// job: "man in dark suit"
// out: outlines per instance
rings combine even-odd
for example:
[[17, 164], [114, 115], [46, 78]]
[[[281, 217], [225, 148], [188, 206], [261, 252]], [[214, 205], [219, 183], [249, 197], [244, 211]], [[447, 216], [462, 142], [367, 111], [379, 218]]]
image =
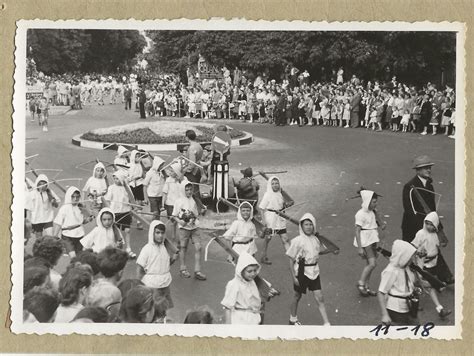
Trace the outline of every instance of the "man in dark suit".
[[274, 113], [275, 121], [275, 125], [278, 126], [284, 126], [286, 123], [286, 107], [287, 103], [286, 96], [283, 92], [283, 94], [277, 93], [277, 100], [275, 109]]
[[359, 92], [356, 90], [354, 90], [353, 95], [351, 99], [350, 105], [351, 107], [350, 116], [351, 128], [355, 128], [359, 126], [359, 108], [361, 100], [361, 96]]
[[416, 171], [416, 176], [404, 185], [402, 196], [404, 212], [402, 222], [402, 232], [403, 240], [410, 242], [413, 240], [417, 232], [423, 228], [424, 220], [426, 216], [424, 207], [413, 190], [413, 187], [418, 188], [417, 193], [422, 197], [430, 211], [436, 211], [436, 206], [434, 188], [432, 184], [431, 169], [434, 164], [431, 161], [427, 155], [421, 155], [423, 156], [416, 157], [413, 162], [413, 167]]
[[132, 89], [130, 85], [128, 83], [124, 91], [125, 106], [125, 110], [131, 110], [132, 95], [133, 95]]

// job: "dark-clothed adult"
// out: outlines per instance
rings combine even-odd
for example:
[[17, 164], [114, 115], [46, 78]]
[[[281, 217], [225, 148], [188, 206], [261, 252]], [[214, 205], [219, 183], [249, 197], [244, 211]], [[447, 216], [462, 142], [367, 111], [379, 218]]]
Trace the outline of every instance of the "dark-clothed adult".
[[274, 114], [275, 120], [275, 125], [278, 126], [284, 126], [286, 123], [286, 109], [287, 103], [286, 96], [284, 95], [277, 94], [278, 98], [277, 102], [276, 103]]
[[125, 108], [125, 110], [131, 110], [132, 97], [133, 93], [130, 85], [127, 85], [124, 92]]
[[402, 196], [404, 210], [402, 222], [402, 234], [403, 240], [410, 242], [413, 240], [417, 232], [423, 228], [424, 220], [426, 216], [424, 208], [422, 204], [413, 190], [413, 187], [418, 188], [417, 193], [422, 197], [430, 211], [436, 211], [436, 206], [434, 190], [432, 183], [431, 172], [431, 167], [435, 164], [425, 155], [414, 158], [413, 167], [416, 171], [416, 176], [404, 185]]
[[145, 107], [146, 99], [146, 95], [144, 90], [142, 89], [141, 89], [138, 95], [138, 99], [140, 116], [141, 119], [146, 119]]
[[351, 99], [350, 106], [351, 106], [350, 113], [350, 119], [351, 125], [349, 125], [353, 128], [355, 128], [359, 126], [359, 108], [361, 101], [361, 96], [357, 90], [352, 97]]

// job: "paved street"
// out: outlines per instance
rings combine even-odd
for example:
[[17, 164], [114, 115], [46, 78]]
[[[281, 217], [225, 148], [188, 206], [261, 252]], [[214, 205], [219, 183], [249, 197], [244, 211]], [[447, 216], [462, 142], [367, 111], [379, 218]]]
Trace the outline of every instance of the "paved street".
[[[308, 203], [287, 212], [298, 218], [305, 212], [310, 212], [316, 217], [318, 230], [342, 248], [340, 254], [322, 256], [320, 260], [322, 286], [330, 321], [334, 325], [374, 325], [379, 322], [380, 314], [377, 298], [359, 296], [356, 286], [363, 263], [352, 244], [354, 235], [354, 215], [360, 207], [360, 199], [345, 201], [347, 197], [355, 195], [361, 184], [381, 194], [378, 205], [388, 223], [385, 247], [390, 249], [392, 240], [401, 237], [402, 185], [414, 175], [411, 165], [413, 156], [429, 154], [435, 163], [433, 173], [435, 190], [442, 194], [439, 210], [450, 243], [443, 253], [449, 265], [454, 268], [454, 140], [439, 135], [435, 137], [387, 132], [378, 133], [361, 129], [346, 129], [327, 127], [279, 127], [231, 121], [229, 125], [252, 133], [256, 139], [253, 144], [232, 149], [230, 157], [231, 175], [240, 179], [239, 169], [251, 166], [256, 171], [288, 170], [288, 173], [280, 175], [283, 188], [299, 203]], [[71, 137], [91, 129], [141, 121], [137, 113], [123, 110], [122, 105], [98, 106], [85, 106], [83, 111], [72, 111], [64, 115], [50, 117], [49, 132], [41, 132], [38, 124], [26, 119], [27, 155], [40, 154], [33, 162], [34, 168], [58, 168], [63, 170], [59, 178], [82, 178], [82, 186], [91, 173], [76, 169], [77, 164], [97, 158], [112, 163], [115, 152], [80, 148], [71, 144]], [[173, 281], [171, 287], [175, 308], [168, 313], [173, 322], [182, 322], [187, 311], [204, 304], [213, 310], [217, 319], [224, 314], [219, 303], [223, 296], [226, 282], [233, 278], [234, 271], [231, 265], [222, 261], [208, 261], [203, 268], [209, 279], [204, 282], [180, 278], [177, 264], [172, 266]], [[263, 267], [261, 274], [283, 293], [266, 305], [265, 324], [287, 324], [292, 290], [288, 259], [284, 255], [283, 245], [278, 241], [271, 241], [269, 255], [274, 264]], [[323, 324], [311, 295], [305, 295], [300, 302], [299, 318], [303, 324]], [[420, 314], [420, 322], [432, 321], [437, 325], [454, 323], [454, 314], [444, 321], [440, 321], [430, 300], [426, 295], [422, 300], [423, 310]], [[132, 248], [137, 254], [146, 242], [146, 232], [132, 229]], [[381, 271], [388, 263], [384, 257], [380, 257], [371, 284], [372, 289], [377, 289]], [[442, 305], [454, 310], [454, 290], [448, 289], [440, 295]], [[127, 265], [124, 278], [135, 278], [135, 263], [132, 261]], [[288, 224], [290, 237], [297, 236], [297, 227]], [[265, 189], [265, 181], [259, 176], [262, 195]], [[191, 267], [193, 252], [188, 250]], [[258, 241], [258, 247], [262, 248], [262, 241]]]

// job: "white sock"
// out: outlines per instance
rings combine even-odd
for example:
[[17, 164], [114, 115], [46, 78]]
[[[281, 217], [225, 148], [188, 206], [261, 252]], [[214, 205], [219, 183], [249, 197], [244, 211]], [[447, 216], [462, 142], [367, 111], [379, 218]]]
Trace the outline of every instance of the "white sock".
[[332, 325], [328, 322], [326, 323], [324, 323], [323, 326], [330, 326]]
[[290, 322], [294, 322], [298, 321], [298, 317], [296, 316], [294, 316], [290, 315], [290, 320], [289, 318]]
[[436, 309], [438, 313], [443, 309], [443, 306], [442, 305], [438, 305], [437, 307], [436, 305]]

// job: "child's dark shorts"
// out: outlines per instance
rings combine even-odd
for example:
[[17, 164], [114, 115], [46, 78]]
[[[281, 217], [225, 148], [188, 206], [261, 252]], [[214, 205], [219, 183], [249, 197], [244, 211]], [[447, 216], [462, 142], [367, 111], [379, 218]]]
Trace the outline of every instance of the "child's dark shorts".
[[419, 322], [417, 318], [410, 317], [410, 313], [402, 313], [394, 311], [390, 309], [386, 309], [392, 321], [391, 325], [419, 325]]
[[115, 216], [115, 223], [118, 228], [122, 230], [125, 230], [125, 228], [130, 228], [132, 223], [132, 217], [130, 212], [125, 212], [127, 213], [116, 213]]
[[46, 229], [51, 228], [53, 227], [53, 223], [52, 221], [50, 222], [36, 224], [32, 224], [32, 228], [35, 233], [41, 233]]
[[294, 287], [294, 291], [299, 293], [302, 294], [306, 294], [306, 290], [314, 291], [317, 290], [321, 290], [321, 285], [320, 278], [319, 274], [318, 277], [314, 280], [312, 280], [305, 275], [301, 284], [301, 281], [299, 286], [298, 286], [294, 284], [293, 287]]
[[144, 196], [143, 185], [141, 184], [139, 185], [135, 186], [137, 187], [130, 186], [132, 193], [136, 201], [144, 201]]
[[83, 250], [83, 247], [80, 241], [83, 237], [74, 238], [63, 235], [61, 237], [64, 242], [65, 248], [67, 253], [74, 251], [76, 254]]

